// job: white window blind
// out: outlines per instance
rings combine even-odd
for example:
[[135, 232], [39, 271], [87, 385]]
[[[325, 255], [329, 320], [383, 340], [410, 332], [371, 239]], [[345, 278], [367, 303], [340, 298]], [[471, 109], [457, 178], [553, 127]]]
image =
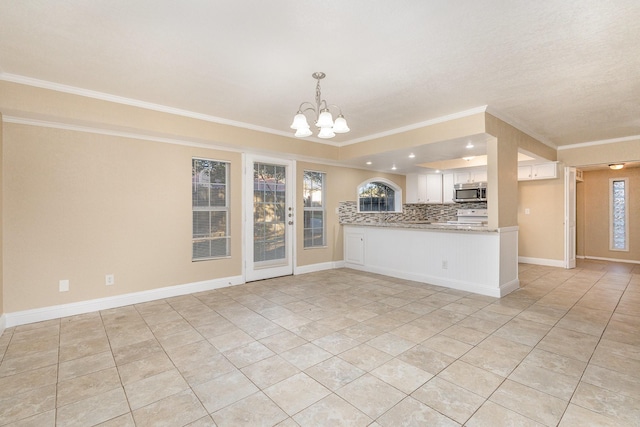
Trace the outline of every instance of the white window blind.
[[202, 260], [230, 256], [229, 215], [229, 196], [228, 175], [229, 163], [199, 158], [192, 158], [192, 200], [193, 222], [192, 244], [193, 248], [192, 260]]

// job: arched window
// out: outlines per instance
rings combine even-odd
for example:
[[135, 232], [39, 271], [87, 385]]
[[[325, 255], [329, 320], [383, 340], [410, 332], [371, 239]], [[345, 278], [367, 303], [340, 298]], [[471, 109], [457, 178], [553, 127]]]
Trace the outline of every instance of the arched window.
[[358, 212], [402, 212], [402, 190], [395, 183], [383, 178], [374, 178], [361, 183], [358, 187]]

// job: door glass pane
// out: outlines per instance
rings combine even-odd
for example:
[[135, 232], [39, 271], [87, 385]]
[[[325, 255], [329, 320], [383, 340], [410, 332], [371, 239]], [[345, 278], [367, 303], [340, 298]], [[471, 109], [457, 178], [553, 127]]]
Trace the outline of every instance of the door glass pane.
[[286, 167], [255, 162], [254, 168], [254, 262], [286, 260], [286, 247], [285, 242], [286, 234]]

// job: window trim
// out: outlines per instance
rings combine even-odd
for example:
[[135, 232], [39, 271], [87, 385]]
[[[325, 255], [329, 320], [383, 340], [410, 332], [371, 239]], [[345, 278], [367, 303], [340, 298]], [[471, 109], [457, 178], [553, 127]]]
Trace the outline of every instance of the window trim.
[[[403, 213], [403, 195], [402, 188], [392, 181], [388, 179], [380, 177], [374, 177], [366, 180], [362, 182], [357, 186], [356, 197], [356, 205], [358, 213], [385, 214], [396, 213]], [[359, 196], [362, 188], [366, 185], [375, 182], [379, 182], [393, 189], [395, 193], [394, 196], [394, 209], [386, 211], [360, 211], [360, 205]]]
[[[620, 252], [629, 252], [629, 178], [610, 178], [609, 181], [609, 250]], [[624, 182], [624, 186], [625, 222], [625, 248], [614, 248], [614, 216], [613, 212], [614, 208], [613, 193], [614, 193], [613, 186], [614, 183], [620, 181]]]
[[[303, 180], [302, 184], [303, 196], [305, 189], [305, 175], [307, 172], [320, 173], [322, 176], [321, 190], [322, 194], [321, 201], [322, 199], [322, 206], [318, 207], [308, 207], [304, 206], [304, 200], [303, 203], [303, 234], [302, 238], [303, 242], [303, 249], [318, 249], [327, 247], [327, 226], [326, 222], [327, 218], [326, 209], [326, 177], [327, 173], [323, 171], [304, 169], [303, 172]], [[306, 240], [304, 234], [305, 229], [304, 225], [305, 223], [304, 218], [305, 212], [322, 212], [323, 220], [322, 225], [322, 245], [318, 245], [306, 246]]]
[[[229, 197], [230, 193], [230, 184], [229, 180], [230, 176], [230, 170], [231, 162], [226, 160], [219, 160], [202, 157], [193, 156], [191, 165], [193, 170], [194, 160], [200, 160], [215, 163], [220, 163], [225, 165], [225, 206], [209, 206], [205, 208], [193, 206], [193, 191], [192, 194], [192, 198], [191, 215], [192, 219], [191, 254], [191, 262], [197, 262], [231, 258], [231, 247], [230, 222], [230, 201]], [[202, 240], [193, 237], [193, 213], [197, 211], [214, 212], [225, 212], [226, 214], [224, 236], [223, 238], [226, 239], [226, 254], [219, 256], [194, 257], [193, 243], [197, 240]], [[192, 188], [193, 186], [193, 172], [192, 173]]]

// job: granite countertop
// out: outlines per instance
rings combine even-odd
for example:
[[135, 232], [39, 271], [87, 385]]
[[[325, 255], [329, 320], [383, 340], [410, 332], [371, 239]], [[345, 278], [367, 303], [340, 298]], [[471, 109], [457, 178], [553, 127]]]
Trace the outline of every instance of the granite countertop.
[[484, 225], [482, 226], [462, 224], [452, 224], [439, 222], [419, 221], [383, 221], [374, 223], [350, 222], [344, 222], [340, 225], [360, 226], [367, 227], [398, 228], [409, 229], [432, 230], [455, 231], [488, 232], [494, 232], [497, 230], [488, 228], [488, 226]]

